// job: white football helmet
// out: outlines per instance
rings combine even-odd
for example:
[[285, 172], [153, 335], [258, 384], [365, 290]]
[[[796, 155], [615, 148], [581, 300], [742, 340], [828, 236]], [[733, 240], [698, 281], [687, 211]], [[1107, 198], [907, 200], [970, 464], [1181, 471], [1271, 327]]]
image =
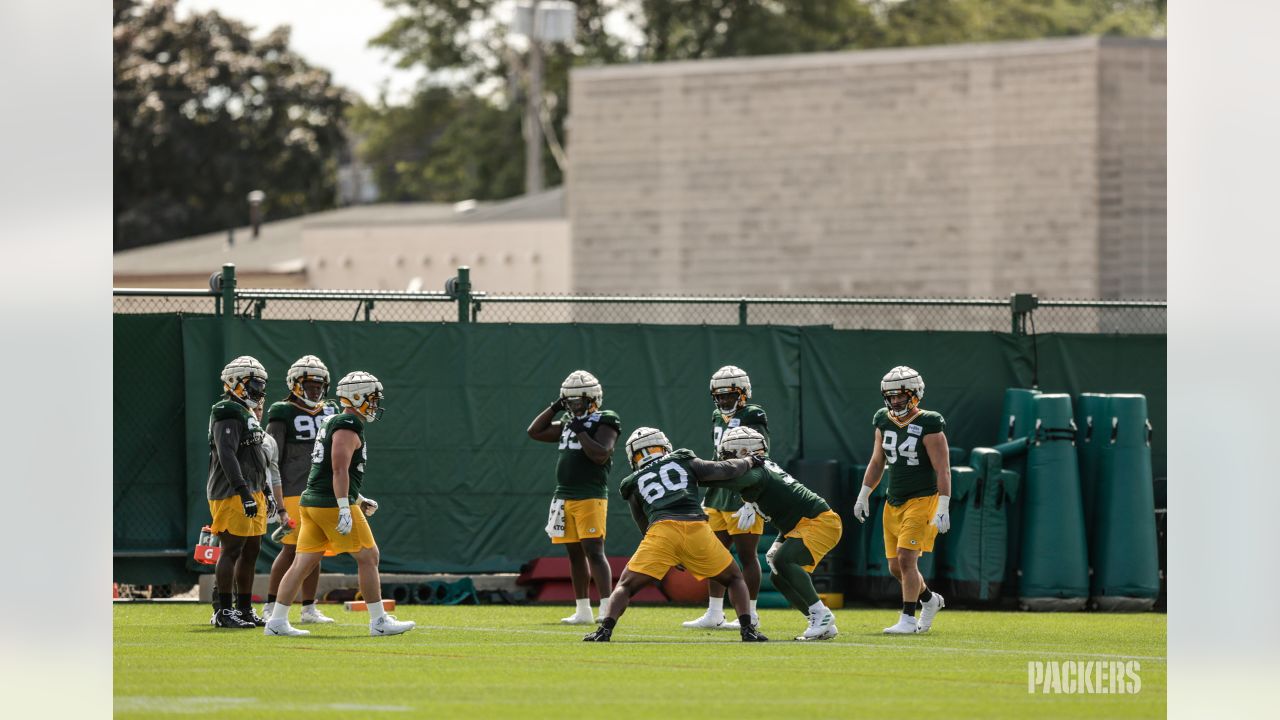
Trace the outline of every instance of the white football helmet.
[[261, 406], [265, 397], [268, 374], [265, 369], [257, 359], [248, 355], [235, 358], [224, 367], [221, 373], [224, 392], [252, 410]]
[[730, 365], [721, 368], [714, 373], [710, 381], [710, 392], [717, 408], [724, 417], [728, 418], [733, 416], [739, 408], [745, 406], [746, 402], [751, 396], [751, 385], [750, 378], [743, 369]]
[[382, 383], [372, 374], [361, 371], [354, 371], [341, 378], [336, 387], [336, 394], [342, 406], [353, 408], [367, 422], [374, 422], [382, 418], [383, 410], [381, 403], [384, 396]]
[[673, 446], [661, 430], [649, 427], [639, 427], [631, 433], [626, 443], [626, 450], [632, 468], [636, 469], [673, 451]]
[[600, 408], [603, 398], [603, 389], [596, 377], [586, 370], [575, 370], [562, 383], [560, 393], [566, 407], [574, 417], [583, 417]]
[[767, 450], [767, 444], [762, 434], [753, 428], [742, 426], [727, 429], [722, 436], [718, 451], [719, 459], [729, 459], [745, 457], [756, 454], [765, 454]]
[[925, 385], [921, 375], [915, 370], [907, 366], [899, 366], [892, 368], [881, 380], [881, 390], [885, 406], [894, 417], [901, 417], [908, 415], [922, 400], [925, 390]]
[[[328, 369], [320, 359], [313, 355], [305, 355], [297, 360], [289, 369], [286, 376], [287, 385], [292, 396], [307, 407], [314, 409], [322, 404], [329, 387], [330, 377]], [[318, 382], [322, 384], [317, 397], [311, 398], [303, 384], [309, 382]]]

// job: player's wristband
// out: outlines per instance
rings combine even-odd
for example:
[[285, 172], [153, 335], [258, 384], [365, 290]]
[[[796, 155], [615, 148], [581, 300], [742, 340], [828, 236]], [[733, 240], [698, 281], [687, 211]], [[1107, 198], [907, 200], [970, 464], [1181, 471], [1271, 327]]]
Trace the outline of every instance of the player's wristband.
[[863, 484], [861, 488], [858, 498], [858, 502], [867, 502], [869, 497], [873, 490], [870, 486]]
[[949, 504], [950, 496], [940, 495], [938, 501], [937, 513], [949, 513]]
[[350, 501], [348, 497], [337, 498], [337, 504], [340, 509], [345, 509], [349, 511]]

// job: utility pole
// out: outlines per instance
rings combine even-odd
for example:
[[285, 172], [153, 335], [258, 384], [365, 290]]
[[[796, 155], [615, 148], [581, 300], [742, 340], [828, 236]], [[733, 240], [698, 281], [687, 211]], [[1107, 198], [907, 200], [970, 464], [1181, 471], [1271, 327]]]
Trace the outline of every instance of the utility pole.
[[527, 36], [529, 44], [529, 68], [527, 94], [524, 119], [524, 137], [526, 145], [525, 182], [526, 194], [540, 193], [543, 189], [543, 158], [541, 120], [542, 83], [543, 79], [543, 62], [541, 39], [543, 34], [538, 9], [539, 0], [532, 0], [530, 8], [530, 28]]

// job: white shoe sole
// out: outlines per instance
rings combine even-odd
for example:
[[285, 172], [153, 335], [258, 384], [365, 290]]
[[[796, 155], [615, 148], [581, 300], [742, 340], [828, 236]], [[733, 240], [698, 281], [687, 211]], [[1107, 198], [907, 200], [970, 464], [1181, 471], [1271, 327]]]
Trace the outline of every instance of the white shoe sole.
[[896, 627], [885, 628], [883, 631], [884, 634], [915, 634], [918, 632], [917, 628], [901, 629]]
[[944, 597], [935, 593], [938, 603], [937, 607], [932, 609], [932, 613], [928, 615], [926, 622], [926, 614], [927, 610], [922, 608], [921, 617], [918, 623], [916, 633], [927, 632], [931, 627], [932, 623], [936, 618], [937, 614], [946, 607]]
[[809, 637], [802, 635], [795, 638], [795, 640], [805, 642], [832, 639], [838, 635], [838, 630], [834, 625], [828, 628], [820, 635]]
[[301, 636], [310, 635], [309, 631], [301, 630], [287, 626], [284, 628], [275, 628], [268, 625], [263, 628], [265, 636]]
[[585, 618], [575, 616], [567, 618], [562, 618], [560, 622], [567, 625], [590, 625], [595, 624], [596, 621], [592, 618], [588, 617]]
[[309, 617], [304, 615], [299, 620], [299, 624], [327, 624], [336, 622], [334, 619], [326, 617], [320, 618]]
[[409, 625], [408, 627], [404, 627], [387, 630], [380, 630], [373, 627], [370, 628], [370, 636], [391, 636], [405, 633], [417, 626], [415, 625]]
[[691, 621], [682, 622], [683, 627], [691, 629], [725, 629], [726, 621], [722, 619], [714, 623], [704, 617]]

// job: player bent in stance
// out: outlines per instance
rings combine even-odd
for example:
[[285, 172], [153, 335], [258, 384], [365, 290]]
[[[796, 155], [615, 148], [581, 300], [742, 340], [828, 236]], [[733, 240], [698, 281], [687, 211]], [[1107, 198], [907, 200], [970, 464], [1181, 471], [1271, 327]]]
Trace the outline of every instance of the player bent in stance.
[[[275, 441], [278, 451], [282, 503], [277, 505], [277, 514], [281, 527], [271, 536], [282, 545], [272, 565], [269, 577], [267, 602], [263, 609], [263, 616], [270, 617], [282, 578], [295, 558], [298, 533], [288, 525], [301, 519], [300, 497], [306, 486], [311, 464], [312, 449], [322, 422], [340, 410], [336, 404], [325, 399], [330, 383], [330, 374], [324, 363], [317, 356], [307, 355], [298, 359], [288, 370], [286, 377], [289, 394], [282, 400], [271, 405], [267, 412], [266, 433]], [[334, 622], [315, 606], [317, 586], [321, 569], [318, 563], [302, 584], [302, 607], [300, 624]]]
[[296, 556], [281, 582], [275, 605], [264, 629], [266, 635], [308, 635], [309, 631], [293, 628], [288, 621], [289, 607], [304, 580], [318, 565], [325, 552], [352, 554], [358, 566], [359, 589], [368, 606], [371, 636], [396, 635], [416, 627], [413, 621], [399, 621], [386, 613], [382, 603], [378, 568], [379, 551], [364, 513], [351, 513], [351, 503], [359, 503], [368, 455], [364, 434], [365, 424], [377, 421], [382, 415], [383, 386], [372, 374], [356, 371], [342, 377], [337, 386], [337, 395], [344, 410], [324, 421], [314, 444], [311, 469], [306, 488], [300, 498], [301, 511]]
[[[633, 518], [645, 536], [630, 560], [610, 598], [608, 609], [596, 631], [584, 637], [585, 642], [607, 642], [632, 597], [650, 583], [660, 581], [673, 566], [681, 565], [699, 579], [712, 578], [726, 586], [735, 608], [748, 608], [748, 591], [741, 572], [726, 549], [714, 536], [699, 501], [699, 482], [730, 479], [742, 476], [759, 464], [758, 460], [746, 459], [718, 462], [703, 461], [686, 449], [673, 451], [671, 444], [659, 429], [643, 427], [635, 430], [627, 441], [626, 450], [634, 471], [621, 482], [620, 494], [628, 503]], [[762, 642], [768, 639], [755, 628], [750, 612], [742, 612], [738, 617], [740, 635], [743, 642]]]
[[842, 533], [842, 521], [825, 500], [793, 478], [767, 456], [765, 438], [753, 428], [738, 427], [727, 430], [722, 437], [719, 455], [721, 459], [746, 457], [758, 461], [761, 465], [735, 480], [706, 483], [712, 486], [732, 488], [740, 492], [745, 502], [756, 503], [763, 515], [779, 529], [779, 537], [766, 554], [775, 586], [793, 607], [808, 617], [809, 625], [796, 640], [807, 641], [834, 638], [837, 634], [834, 615], [819, 598], [810, 575], [821, 560], [838, 543]]
[[224, 396], [212, 406], [208, 428], [210, 455], [207, 489], [212, 531], [218, 535], [222, 550], [215, 568], [217, 608], [211, 624], [221, 628], [249, 629], [264, 624], [251, 605], [252, 583], [262, 535], [266, 532], [267, 501], [264, 494], [267, 461], [263, 449], [263, 431], [253, 411], [262, 405], [268, 375], [259, 361], [249, 356], [240, 356], [226, 365], [221, 374]]
[[[739, 493], [727, 488], [709, 487], [704, 495], [703, 504], [710, 525], [717, 538], [727, 548], [734, 545], [750, 595], [750, 612], [753, 624], [759, 627], [759, 618], [756, 607], [762, 576], [757, 550], [764, 527], [764, 519], [755, 503], [745, 503]], [[752, 427], [761, 433], [767, 445], [769, 438], [766, 414], [760, 406], [746, 402], [751, 398], [751, 382], [746, 372], [735, 366], [724, 366], [714, 373], [710, 381], [710, 391], [713, 401], [713, 457], [718, 451], [724, 431], [737, 427]], [[682, 623], [687, 628], [739, 629], [736, 621], [726, 622], [723, 610], [725, 588], [712, 579], [708, 584], [709, 602], [707, 611], [700, 618]]]
[[[887, 499], [883, 514], [883, 530], [886, 555], [891, 573], [901, 582], [903, 607], [899, 622], [883, 630], [887, 634], [906, 634], [929, 631], [937, 612], [946, 605], [940, 593], [930, 591], [918, 569], [918, 561], [922, 552], [932, 552], [937, 534], [948, 532], [951, 485], [948, 444], [945, 434], [945, 420], [940, 414], [919, 408], [926, 387], [918, 372], [907, 366], [896, 366], [880, 382], [885, 406], [874, 415], [875, 445], [854, 510], [856, 518], [862, 523], [869, 515], [869, 496], [879, 483], [886, 465], [889, 469]], [[914, 614], [918, 608], [921, 614], [918, 622]]]
[[601, 600], [600, 615], [605, 615], [612, 587], [612, 572], [604, 550], [607, 510], [607, 482], [614, 446], [622, 428], [617, 413], [601, 409], [604, 389], [590, 372], [579, 370], [570, 374], [561, 385], [559, 399], [534, 418], [526, 432], [533, 440], [558, 444], [560, 452], [556, 468], [557, 483], [550, 507], [546, 531], [553, 544], [564, 544], [570, 561], [571, 579], [576, 601], [575, 613], [560, 622], [568, 624], [590, 624], [594, 622], [589, 599], [589, 584], [593, 579]]

